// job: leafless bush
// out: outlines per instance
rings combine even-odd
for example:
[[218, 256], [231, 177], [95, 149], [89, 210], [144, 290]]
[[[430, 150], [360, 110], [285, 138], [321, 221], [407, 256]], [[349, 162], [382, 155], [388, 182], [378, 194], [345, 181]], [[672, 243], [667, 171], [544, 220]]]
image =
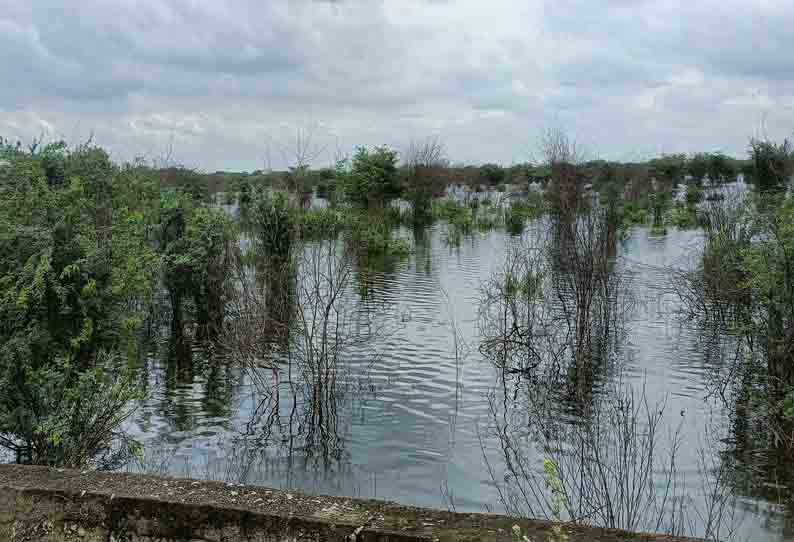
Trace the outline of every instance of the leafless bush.
[[617, 271], [614, 256], [614, 240], [603, 208], [596, 206], [573, 223], [563, 223], [552, 217], [547, 233], [525, 238], [520, 245], [509, 249], [503, 265], [481, 288], [479, 323], [482, 336], [481, 352], [502, 367], [523, 372], [531, 371], [541, 365], [558, 371], [573, 364], [588, 366], [594, 361], [607, 359], [610, 346], [622, 331], [627, 316], [634, 307], [630, 286], [631, 275], [625, 271]]
[[[308, 454], [318, 451], [323, 458], [338, 457], [342, 450], [339, 434], [337, 413], [338, 405], [352, 384], [345, 361], [353, 352], [370, 351], [370, 345], [381, 329], [373, 324], [373, 315], [357, 309], [355, 296], [349, 294], [354, 271], [354, 257], [341, 242], [324, 241], [301, 246], [292, 257], [290, 266], [294, 275], [283, 287], [288, 289], [289, 321], [284, 321], [273, 317], [274, 310], [279, 313], [281, 300], [278, 289], [262, 288], [246, 268], [241, 275], [237, 305], [223, 344], [231, 357], [246, 369], [262, 398], [248, 425], [247, 434], [258, 433], [256, 438], [262, 446], [278, 441], [277, 434], [293, 442], [296, 433], [305, 438], [301, 448]], [[376, 360], [376, 352], [370, 352], [369, 360]], [[287, 420], [283, 419], [286, 405], [289, 415]]]
[[584, 198], [584, 187], [585, 181], [580, 167], [584, 159], [585, 153], [582, 147], [562, 130], [558, 128], [546, 130], [542, 135], [539, 146], [543, 161], [551, 170], [551, 181], [546, 191], [546, 197], [549, 201], [551, 214], [562, 217], [566, 220], [573, 220], [583, 205], [587, 203]]
[[423, 223], [431, 218], [431, 205], [433, 197], [442, 195], [447, 183], [445, 171], [448, 166], [448, 161], [442, 140], [437, 137], [429, 137], [421, 141], [412, 141], [409, 145], [403, 156], [406, 167], [405, 190], [406, 199], [412, 204], [414, 221], [418, 223]]
[[[736, 535], [739, 519], [735, 514], [735, 499], [731, 496], [724, 471], [708, 463], [705, 452], [701, 449], [701, 477], [705, 506], [699, 506], [685, 491], [684, 481], [678, 470], [678, 455], [682, 445], [680, 427], [670, 435], [667, 447], [663, 448], [662, 430], [666, 401], [655, 403], [649, 401], [643, 389], [637, 393], [620, 383], [588, 408], [580, 420], [572, 421], [565, 418], [553, 388], [526, 382], [527, 409], [511, 413], [502, 406], [497, 395], [491, 395], [490, 409], [506, 474], [500, 475], [495, 464], [488, 458], [481, 438], [486, 465], [504, 508], [510, 515], [564, 521], [639, 532], [650, 531], [680, 536], [704, 535], [707, 540], [726, 540]], [[508, 380], [502, 380], [505, 397], [517, 394], [523, 383], [515, 382], [516, 390], [510, 390]]]
[[632, 278], [627, 272], [615, 272], [616, 224], [612, 223], [605, 208], [596, 204], [589, 209], [572, 218], [554, 217], [552, 226], [553, 242], [549, 244], [550, 257], [556, 265], [554, 292], [566, 319], [568, 328], [574, 331], [575, 351], [578, 359], [585, 359], [589, 352], [599, 351], [603, 344], [594, 343], [611, 335], [611, 322], [621, 320], [633, 307], [628, 281]]
[[562, 164], [579, 165], [584, 161], [586, 153], [583, 148], [575, 139], [571, 137], [561, 128], [557, 127], [553, 127], [545, 130], [541, 135], [539, 143], [539, 150], [543, 161], [551, 167]]
[[482, 340], [480, 351], [499, 366], [515, 371], [529, 372], [542, 364], [560, 367], [568, 344], [562, 318], [548, 302], [547, 296], [550, 271], [546, 252], [543, 245], [526, 242], [509, 248], [503, 264], [480, 288], [479, 324]]

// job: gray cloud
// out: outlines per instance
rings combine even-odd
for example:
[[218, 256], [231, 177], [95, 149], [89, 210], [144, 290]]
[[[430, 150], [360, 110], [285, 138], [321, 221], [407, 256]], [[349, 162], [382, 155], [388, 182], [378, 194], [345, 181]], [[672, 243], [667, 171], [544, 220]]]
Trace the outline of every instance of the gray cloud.
[[580, 0], [574, 2], [386, 1], [288, 2], [105, 1], [65, 2], [46, 0], [24, 3], [0, 0], [0, 60], [6, 80], [0, 87], [0, 134], [19, 138], [42, 134], [76, 141], [92, 134], [122, 159], [140, 154], [155, 155], [170, 147], [181, 162], [206, 169], [280, 167], [284, 161], [279, 149], [290, 141], [296, 127], [316, 126], [316, 140], [329, 149], [319, 161], [330, 161], [337, 148], [348, 152], [354, 145], [386, 143], [401, 148], [410, 140], [432, 134], [443, 137], [453, 160], [510, 162], [528, 159], [539, 132], [551, 124], [561, 124], [589, 146], [594, 154], [617, 159], [654, 153], [719, 149], [741, 155], [760, 122], [773, 137], [785, 137], [794, 127], [794, 37], [794, 6], [789, 2], [683, 2]]

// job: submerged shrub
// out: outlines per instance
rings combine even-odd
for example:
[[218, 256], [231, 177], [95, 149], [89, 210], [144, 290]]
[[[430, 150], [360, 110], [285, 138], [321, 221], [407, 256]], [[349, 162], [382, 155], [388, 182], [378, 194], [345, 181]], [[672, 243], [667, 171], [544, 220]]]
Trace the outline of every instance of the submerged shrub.
[[515, 233], [521, 233], [527, 220], [531, 220], [540, 216], [544, 210], [544, 200], [541, 193], [531, 192], [527, 198], [513, 200], [509, 206], [505, 209], [505, 224], [508, 232]]
[[678, 203], [668, 210], [665, 221], [680, 229], [690, 229], [696, 227], [698, 224], [698, 219], [696, 207], [689, 205], [685, 205]]
[[310, 239], [332, 239], [336, 238], [338, 234], [350, 224], [349, 214], [339, 209], [333, 208], [328, 208], [316, 209], [312, 208], [305, 211], [300, 217], [300, 225], [302, 237]]
[[482, 205], [477, 211], [475, 215], [475, 221], [478, 230], [482, 232], [488, 231], [500, 226], [504, 218], [499, 209], [489, 205], [488, 206]]
[[433, 218], [437, 220], [443, 220], [452, 221], [456, 216], [472, 211], [464, 203], [457, 199], [452, 197], [441, 199], [433, 202], [432, 209]]
[[389, 224], [381, 222], [382, 223], [365, 222], [359, 221], [351, 230], [349, 234], [349, 239], [354, 245], [358, 251], [370, 255], [393, 256], [400, 257], [407, 256], [410, 251], [410, 245], [405, 239], [393, 237], [392, 227]]
[[247, 219], [255, 237], [259, 249], [265, 254], [280, 257], [286, 257], [291, 251], [296, 234], [299, 219], [296, 209], [285, 193], [260, 188], [252, 191], [250, 205]]
[[507, 231], [512, 234], [520, 234], [524, 228], [526, 220], [526, 216], [521, 211], [521, 210], [511, 205], [505, 211], [505, 226]]
[[686, 191], [685, 200], [688, 206], [693, 206], [699, 203], [703, 200], [704, 196], [704, 191], [702, 187], [695, 185], [690, 185], [686, 187]]
[[382, 205], [399, 195], [399, 187], [397, 171], [397, 153], [383, 145], [370, 150], [364, 147], [359, 147], [352, 161], [349, 171], [344, 173], [344, 189], [346, 197], [352, 204], [363, 207], [374, 205]]
[[794, 172], [794, 147], [788, 139], [779, 145], [769, 140], [751, 139], [749, 152], [752, 163], [752, 176], [753, 180], [760, 191], [781, 190], [790, 180]]

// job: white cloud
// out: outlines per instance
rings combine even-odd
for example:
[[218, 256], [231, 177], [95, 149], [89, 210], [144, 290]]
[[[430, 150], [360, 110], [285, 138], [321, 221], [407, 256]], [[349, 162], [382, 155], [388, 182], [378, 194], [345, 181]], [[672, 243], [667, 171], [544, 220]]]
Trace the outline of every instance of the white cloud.
[[79, 141], [90, 133], [120, 157], [130, 157], [169, 144], [182, 162], [207, 169], [260, 167], [269, 141], [289, 139], [290, 127], [319, 122], [318, 136], [331, 149], [383, 143], [400, 146], [431, 133], [445, 138], [452, 159], [477, 162], [525, 160], [542, 127], [559, 122], [606, 157], [618, 158], [639, 152], [690, 151], [716, 147], [740, 155], [762, 115], [769, 134], [781, 138], [794, 128], [791, 115], [794, 78], [793, 40], [794, 6], [789, 2], [673, 2], [585, 0], [570, 2], [534, 1], [285, 1], [93, 1], [66, 3], [52, 0], [23, 3], [0, 0], [0, 56], [7, 83], [0, 87], [0, 135], [27, 137], [45, 132]]

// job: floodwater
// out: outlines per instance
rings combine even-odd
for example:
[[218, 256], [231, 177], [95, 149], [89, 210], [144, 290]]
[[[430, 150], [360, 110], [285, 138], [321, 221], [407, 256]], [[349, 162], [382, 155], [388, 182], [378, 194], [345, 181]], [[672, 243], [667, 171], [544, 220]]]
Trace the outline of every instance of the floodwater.
[[[517, 241], [502, 231], [469, 234], [457, 248], [445, 243], [446, 227], [441, 223], [416, 236], [410, 256], [386, 270], [358, 270], [344, 298], [355, 311], [366, 313], [379, 327], [364, 346], [344, 351], [335, 392], [324, 404], [322, 417], [308, 414], [311, 399], [289, 382], [300, 380], [296, 370], [286, 364], [256, 369], [258, 386], [250, 373], [215, 349], [196, 346], [189, 362], [169, 360], [165, 347], [153, 352], [140, 371], [149, 393], [129, 424], [130, 432], [145, 445], [146, 461], [129, 469], [302, 490], [314, 493], [379, 498], [428, 507], [466, 511], [504, 511], [499, 491], [510, 484], [500, 432], [514, 435], [530, 468], [542, 473], [544, 454], [529, 427], [529, 379], [500, 369], [480, 352], [479, 303], [482, 285], [503, 260], [508, 246]], [[672, 229], [665, 236], [653, 237], [642, 227], [618, 244], [619, 272], [630, 274], [635, 305], [626, 320], [619, 358], [581, 384], [576, 373], [565, 372], [556, 397], [566, 397], [568, 388], [588, 388], [579, 401], [607, 401], [618, 384], [645, 394], [650, 404], [665, 400], [659, 437], [664, 449], [680, 429], [679, 472], [694, 508], [705, 506], [704, 476], [721, 472], [741, 540], [787, 540], [794, 538], [791, 467], [781, 462], [770, 437], [757, 429], [757, 418], [747, 398], [719, 388], [722, 359], [729, 356], [731, 341], [682, 318], [664, 266], [687, 265], [700, 234]], [[556, 406], [561, 420], [575, 424], [578, 409], [564, 398]], [[361, 296], [362, 275], [366, 275], [366, 297]]]

